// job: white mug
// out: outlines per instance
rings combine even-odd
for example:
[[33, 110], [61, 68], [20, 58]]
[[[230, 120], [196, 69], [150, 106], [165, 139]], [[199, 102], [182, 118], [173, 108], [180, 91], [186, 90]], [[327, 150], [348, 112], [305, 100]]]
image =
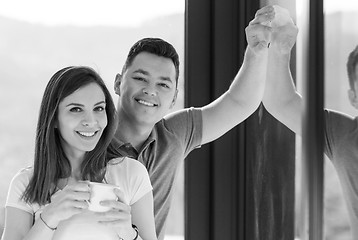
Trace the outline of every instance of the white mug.
[[114, 192], [115, 188], [119, 189], [119, 187], [114, 185], [103, 183], [94, 182], [90, 182], [89, 184], [90, 188], [90, 200], [88, 201], [89, 207], [88, 209], [95, 212], [104, 212], [110, 210], [110, 207], [104, 206], [101, 205], [100, 202], [106, 200], [117, 200], [117, 196]]

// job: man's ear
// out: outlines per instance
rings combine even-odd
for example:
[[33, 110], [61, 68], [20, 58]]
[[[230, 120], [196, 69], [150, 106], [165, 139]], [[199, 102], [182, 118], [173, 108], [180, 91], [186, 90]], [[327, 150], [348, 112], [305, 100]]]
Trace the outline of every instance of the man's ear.
[[354, 90], [350, 89], [348, 91], [348, 97], [351, 104], [354, 108], [358, 109], [358, 99], [356, 94]]
[[116, 74], [114, 85], [114, 90], [116, 94], [120, 96], [120, 86], [122, 78], [122, 75], [118, 73], [119, 74]]
[[175, 92], [172, 102], [170, 106], [170, 109], [173, 108], [176, 102], [178, 93], [178, 89], [176, 89]]

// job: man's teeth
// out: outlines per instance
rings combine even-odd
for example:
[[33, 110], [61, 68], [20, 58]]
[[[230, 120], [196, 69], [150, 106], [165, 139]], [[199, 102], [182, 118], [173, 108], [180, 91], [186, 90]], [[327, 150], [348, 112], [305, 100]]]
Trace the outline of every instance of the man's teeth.
[[86, 137], [90, 137], [94, 136], [96, 132], [78, 132], [79, 134]]
[[156, 105], [153, 104], [142, 100], [138, 100], [138, 102], [144, 105], [152, 107]]

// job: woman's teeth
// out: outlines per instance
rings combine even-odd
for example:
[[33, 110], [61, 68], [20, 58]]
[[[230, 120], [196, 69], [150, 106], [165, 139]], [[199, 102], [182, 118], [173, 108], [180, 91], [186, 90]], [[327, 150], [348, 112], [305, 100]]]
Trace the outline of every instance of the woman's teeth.
[[90, 137], [94, 136], [96, 132], [78, 132], [79, 134], [86, 137]]

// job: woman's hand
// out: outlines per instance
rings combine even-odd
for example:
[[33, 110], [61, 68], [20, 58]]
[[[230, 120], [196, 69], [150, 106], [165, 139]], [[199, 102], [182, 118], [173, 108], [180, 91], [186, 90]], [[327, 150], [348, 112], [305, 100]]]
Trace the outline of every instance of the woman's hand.
[[49, 227], [56, 228], [60, 222], [69, 218], [83, 211], [88, 208], [88, 202], [90, 198], [90, 190], [88, 182], [79, 182], [72, 184], [68, 185], [62, 190], [54, 194], [51, 199], [51, 203], [45, 207], [41, 214], [42, 218], [46, 223]]
[[132, 239], [135, 237], [136, 233], [132, 226], [131, 207], [125, 203], [124, 196], [123, 192], [115, 187], [114, 192], [118, 198], [117, 200], [106, 200], [101, 202], [100, 204], [111, 208], [111, 210], [105, 212], [101, 212], [95, 213], [97, 215], [99, 223], [107, 226], [111, 226], [116, 231], [118, 236], [124, 239]]

